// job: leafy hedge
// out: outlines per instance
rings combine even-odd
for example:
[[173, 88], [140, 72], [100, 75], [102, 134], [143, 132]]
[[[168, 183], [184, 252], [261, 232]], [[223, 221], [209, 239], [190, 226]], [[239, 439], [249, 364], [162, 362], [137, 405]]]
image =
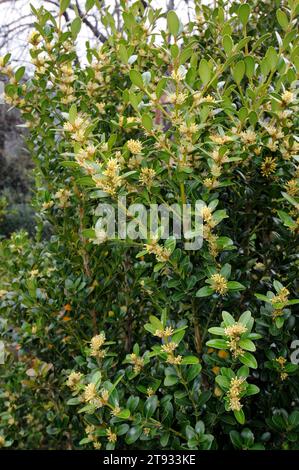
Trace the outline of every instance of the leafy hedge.
[[[296, 294], [298, 265], [298, 112], [297, 85], [299, 66], [298, 23], [299, 2], [220, 2], [214, 7], [196, 5], [194, 19], [183, 26], [177, 13], [145, 8], [141, 1], [129, 6], [122, 0], [123, 32], [118, 31], [111, 13], [101, 12], [101, 21], [109, 33], [108, 40], [99, 48], [86, 42], [86, 65], [80, 65], [74, 45], [82, 24], [78, 17], [61, 29], [61, 17], [70, 2], [62, 1], [59, 20], [43, 9], [35, 10], [36, 26], [28, 41], [36, 74], [24, 84], [24, 68], [11, 69], [8, 55], [0, 60], [1, 71], [11, 79], [5, 90], [8, 103], [20, 108], [31, 132], [27, 143], [36, 164], [37, 236], [33, 242], [22, 232], [1, 243], [1, 325], [7, 353], [1, 387], [0, 445], [15, 448], [62, 448], [221, 449], [298, 449], [299, 430], [298, 375], [297, 355], [298, 319]], [[187, 250], [183, 242], [171, 236], [163, 242], [161, 232], [147, 240], [107, 239], [99, 223], [97, 205], [104, 201], [117, 208], [118, 196], [126, 196], [128, 204], [194, 204], [200, 199], [204, 241], [201, 250]], [[48, 242], [41, 240], [45, 223], [50, 225], [53, 234]], [[158, 30], [157, 21], [164, 17], [167, 27]], [[87, 2], [88, 9], [97, 2]]]

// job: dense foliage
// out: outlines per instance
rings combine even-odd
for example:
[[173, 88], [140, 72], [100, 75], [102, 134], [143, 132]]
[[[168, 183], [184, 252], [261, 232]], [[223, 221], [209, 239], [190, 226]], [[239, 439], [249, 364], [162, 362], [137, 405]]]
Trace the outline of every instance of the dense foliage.
[[[27, 145], [35, 161], [37, 229], [34, 241], [21, 231], [1, 243], [0, 316], [6, 351], [5, 364], [1, 366], [0, 445], [15, 448], [54, 448], [229, 449], [299, 449], [299, 382], [296, 347], [299, 328], [296, 296], [298, 264], [298, 111], [297, 84], [299, 68], [298, 1], [278, 2], [217, 2], [213, 8], [196, 2], [194, 20], [183, 26], [178, 13], [152, 9], [139, 1], [130, 6], [122, 0], [123, 30], [119, 32], [109, 11], [98, 13], [110, 36], [101, 47], [86, 42], [86, 65], [80, 65], [74, 45], [81, 26], [80, 17], [62, 28], [61, 16], [70, 2], [62, 0], [59, 20], [43, 9], [35, 10], [36, 24], [29, 40], [35, 72], [30, 80], [24, 81], [24, 66], [15, 70], [9, 65], [10, 55], [0, 59], [1, 73], [9, 77], [6, 93], [7, 102], [19, 108], [30, 130]], [[119, 196], [125, 196], [128, 204], [192, 205], [201, 200], [204, 238], [202, 248], [187, 250], [184, 241], [171, 236], [164, 241], [160, 230], [148, 239], [106, 238], [97, 207], [102, 201], [117, 209]], [[45, 242], [43, 232], [50, 227], [52, 236]], [[158, 28], [157, 23], [163, 17], [166, 27]], [[87, 1], [86, 8], [94, 7], [96, 1]]]

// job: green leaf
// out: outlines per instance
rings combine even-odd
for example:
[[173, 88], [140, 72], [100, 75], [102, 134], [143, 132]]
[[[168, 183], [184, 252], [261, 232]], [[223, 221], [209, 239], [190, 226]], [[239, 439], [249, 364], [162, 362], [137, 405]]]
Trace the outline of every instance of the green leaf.
[[144, 414], [147, 419], [152, 417], [156, 410], [158, 406], [158, 399], [156, 395], [153, 395], [146, 400], [144, 407]]
[[124, 419], [128, 419], [130, 416], [130, 410], [128, 409], [123, 409], [122, 411], [117, 414], [117, 418]]
[[244, 290], [245, 288], [246, 287], [242, 284], [236, 281], [229, 281], [227, 284], [229, 290]]
[[18, 83], [21, 80], [24, 75], [25, 71], [25, 67], [23, 66], [19, 68], [18, 68], [15, 74], [15, 79]]
[[240, 84], [241, 81], [244, 76], [245, 72], [245, 64], [242, 60], [238, 62], [233, 69], [232, 74], [234, 79], [237, 84]]
[[206, 85], [210, 80], [211, 76], [211, 72], [209, 64], [206, 59], [201, 59], [198, 70], [199, 75], [203, 85]]
[[251, 10], [250, 11], [250, 6], [247, 4], [243, 4], [239, 7], [238, 12], [238, 16], [243, 26], [247, 26], [246, 25], [248, 21]]
[[291, 427], [294, 428], [298, 426], [299, 424], [299, 411], [296, 410], [292, 412], [288, 418], [288, 422]]
[[256, 385], [252, 384], [248, 384], [247, 388], [246, 389], [246, 396], [249, 396], [254, 395], [259, 393], [260, 389]]
[[234, 46], [232, 38], [228, 35], [224, 35], [223, 38], [223, 47], [226, 54], [229, 55], [231, 52]]
[[206, 297], [211, 295], [215, 292], [214, 291], [211, 287], [207, 286], [204, 286], [195, 293], [196, 297]]
[[253, 342], [249, 339], [242, 339], [239, 341], [239, 345], [242, 349], [253, 352], [257, 349], [256, 348]]
[[131, 412], [132, 413], [137, 409], [140, 399], [138, 396], [130, 396], [127, 401], [126, 407], [127, 406]]
[[81, 403], [82, 403], [82, 402], [79, 397], [75, 397], [70, 399], [66, 402], [67, 405], [72, 406], [77, 405]]
[[137, 441], [140, 436], [142, 433], [142, 426], [132, 426], [127, 433], [125, 440], [126, 444], [130, 445]]
[[246, 327], [250, 324], [252, 318], [251, 313], [250, 311], [245, 311], [240, 317], [238, 321], [240, 323]]
[[247, 352], [245, 352], [245, 353], [239, 356], [239, 358], [240, 362], [249, 367], [255, 369], [257, 368], [257, 362], [255, 358], [251, 353]]
[[288, 17], [287, 16], [285, 12], [280, 9], [279, 8], [276, 12], [276, 17], [279, 24], [281, 26], [283, 30], [287, 30], [289, 23]]
[[241, 366], [239, 370], [237, 372], [237, 376], [238, 378], [243, 377], [247, 378], [249, 374], [249, 370], [248, 366], [242, 365], [244, 366]]
[[228, 345], [226, 340], [222, 339], [211, 339], [213, 340], [209, 340], [206, 344], [208, 346], [217, 349], [228, 349]]
[[279, 217], [282, 221], [284, 225], [290, 228], [295, 228], [296, 226], [296, 224], [292, 218], [286, 212], [279, 210], [277, 212]]
[[201, 371], [202, 367], [200, 364], [193, 364], [195, 365], [190, 365], [192, 366], [188, 368], [186, 376], [187, 377], [187, 381], [190, 382], [196, 377], [198, 376]]
[[224, 336], [224, 328], [218, 327], [212, 327], [208, 329], [208, 332], [212, 334], [220, 336]]
[[227, 280], [230, 277], [231, 273], [231, 265], [227, 263], [221, 268], [220, 273], [220, 274], [226, 278]]
[[227, 390], [230, 388], [230, 380], [229, 378], [222, 375], [218, 375], [215, 380], [216, 382], [220, 387], [222, 389], [226, 391]]
[[82, 22], [80, 17], [76, 17], [72, 22], [71, 25], [71, 30], [72, 36], [75, 40], [76, 39], [81, 29]]
[[131, 82], [138, 87], [142, 89], [144, 88], [144, 85], [141, 73], [134, 69], [132, 70], [130, 70], [129, 74]]
[[155, 332], [157, 330], [163, 330], [163, 326], [161, 322], [156, 316], [152, 315], [150, 315], [149, 318], [151, 325], [155, 328]]
[[60, 13], [62, 14], [66, 11], [70, 4], [70, 0], [60, 0]]
[[234, 411], [234, 415], [236, 419], [239, 423], [243, 425], [245, 422], [245, 416], [243, 411], [242, 409], [239, 411]]
[[232, 444], [233, 442], [234, 447], [238, 449], [242, 449], [243, 443], [242, 439], [240, 435], [237, 431], [233, 430], [229, 433]]
[[150, 132], [153, 128], [153, 122], [152, 117], [148, 114], [146, 113], [142, 115], [142, 124], [145, 129]]
[[167, 83], [167, 79], [165, 78], [161, 78], [163, 79], [160, 79], [157, 85], [156, 90], [156, 95], [158, 99], [161, 97], [164, 91], [165, 87]]
[[180, 22], [175, 11], [171, 10], [167, 13], [167, 22], [168, 30], [173, 36], [177, 36], [180, 28]]
[[85, 7], [85, 11], [87, 12], [92, 9], [95, 4], [96, 0], [86, 0]]
[[222, 312], [222, 317], [226, 327], [231, 325], [235, 323], [235, 320], [229, 312], [223, 311]]
[[244, 60], [245, 64], [245, 68], [246, 74], [248, 78], [252, 78], [254, 76], [255, 70], [255, 62], [253, 57], [251, 56], [246, 56]]
[[119, 45], [118, 53], [119, 51], [119, 56], [122, 62], [126, 65], [128, 64], [129, 56], [128, 58], [128, 53], [126, 47], [122, 44]]
[[166, 375], [165, 379], [164, 380], [164, 385], [166, 386], [170, 386], [174, 385], [178, 383], [179, 379], [176, 375]]
[[186, 356], [184, 357], [183, 358], [181, 364], [186, 365], [195, 364], [199, 363], [199, 361], [198, 357], [194, 356]]
[[74, 123], [77, 117], [77, 108], [75, 104], [73, 104], [70, 109], [69, 112], [69, 121], [71, 124], [75, 124]]

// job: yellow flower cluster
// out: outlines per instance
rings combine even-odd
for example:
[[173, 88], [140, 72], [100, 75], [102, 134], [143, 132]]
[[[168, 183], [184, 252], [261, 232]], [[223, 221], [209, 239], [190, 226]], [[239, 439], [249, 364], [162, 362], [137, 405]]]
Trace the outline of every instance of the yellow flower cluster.
[[81, 143], [85, 143], [87, 139], [87, 137], [86, 132], [90, 124], [90, 122], [88, 118], [83, 114], [78, 114], [78, 115], [73, 123], [69, 122], [69, 121], [65, 123], [63, 127], [66, 132], [70, 133], [71, 137], [71, 139], [77, 142]]
[[90, 402], [94, 400], [97, 396], [97, 391], [96, 386], [94, 383], [90, 383], [86, 385], [84, 392], [84, 399], [86, 402]]
[[144, 246], [148, 253], [153, 254], [155, 254], [156, 258], [158, 262], [167, 262], [169, 259], [171, 254], [170, 250], [160, 245], [155, 240], [148, 244], [145, 244]]
[[106, 168], [103, 172], [103, 176], [101, 175], [93, 175], [93, 179], [98, 187], [112, 196], [115, 196], [118, 188], [122, 185], [122, 178], [119, 174], [121, 168], [119, 162], [116, 158], [111, 158], [107, 163]]
[[174, 342], [168, 342], [170, 343], [163, 344], [161, 348], [163, 351], [164, 352], [168, 353], [169, 354], [170, 354], [177, 348], [178, 344]]
[[266, 157], [262, 163], [261, 166], [261, 171], [262, 175], [268, 178], [270, 175], [276, 171], [277, 164], [275, 158], [273, 157]]
[[182, 363], [182, 359], [183, 359], [181, 355], [175, 356], [173, 354], [169, 354], [167, 357], [166, 362], [172, 365], [178, 365]]
[[129, 139], [131, 140], [127, 141], [127, 147], [132, 154], [137, 154], [141, 153], [142, 149], [142, 144], [139, 140]]
[[63, 95], [61, 99], [61, 102], [66, 105], [71, 104], [75, 101], [74, 87], [74, 83], [77, 78], [75, 74], [71, 63], [63, 64], [60, 70], [60, 76], [57, 78], [58, 86]]
[[288, 373], [284, 371], [285, 367], [285, 365], [287, 361], [284, 357], [280, 356], [274, 360], [279, 364], [280, 368], [280, 378], [283, 382], [288, 377]]
[[39, 32], [35, 30], [29, 34], [29, 35], [27, 40], [29, 44], [35, 46], [39, 45], [42, 40], [42, 38]]
[[288, 289], [286, 287], [282, 287], [276, 295], [270, 299], [272, 304], [281, 303], [283, 304], [287, 302], [288, 301], [288, 297], [290, 293]]
[[212, 287], [215, 291], [215, 292], [220, 294], [221, 295], [225, 295], [228, 289], [227, 282], [226, 278], [220, 274], [216, 273], [217, 274], [213, 274], [210, 279], [212, 282]]
[[287, 105], [293, 102], [293, 101], [295, 97], [293, 92], [286, 90], [281, 96], [282, 102]]
[[235, 323], [235, 324], [228, 326], [224, 331], [225, 335], [229, 338], [229, 348], [235, 358], [243, 354], [243, 350], [239, 345], [240, 338], [242, 334], [246, 333], [247, 329], [245, 326], [240, 323]]
[[71, 191], [66, 189], [60, 189], [54, 194], [55, 199], [59, 200], [59, 207], [64, 208], [71, 206], [69, 200], [71, 195]]
[[173, 335], [174, 331], [171, 327], [167, 327], [163, 330], [156, 330], [155, 332], [155, 336], [156, 336], [163, 339], [167, 338]]
[[148, 188], [150, 188], [153, 184], [154, 179], [156, 175], [156, 173], [154, 169], [148, 168], [142, 168], [140, 174], [139, 179], [140, 183]]
[[235, 377], [233, 378], [232, 378], [230, 383], [230, 387], [227, 393], [227, 394], [229, 401], [229, 409], [233, 411], [240, 411], [242, 407], [242, 405], [240, 401], [240, 396], [243, 390], [243, 384], [245, 380], [244, 377], [239, 378]]
[[216, 257], [218, 253], [218, 249], [217, 242], [218, 236], [213, 233], [212, 231], [216, 224], [213, 218], [211, 209], [209, 207], [205, 206], [201, 208], [201, 216], [203, 220], [204, 224], [203, 225], [203, 237], [207, 242], [209, 247], [209, 251], [212, 256]]
[[299, 184], [298, 179], [292, 179], [288, 181], [285, 186], [286, 190], [287, 193], [291, 196], [297, 196], [299, 192]]
[[94, 336], [91, 340], [90, 344], [91, 350], [90, 355], [97, 358], [101, 359], [105, 357], [106, 351], [101, 349], [105, 342], [105, 335], [104, 333], [100, 333], [99, 335]]
[[251, 145], [255, 143], [257, 138], [256, 133], [253, 131], [249, 129], [245, 131], [244, 131], [239, 134], [242, 141], [247, 145]]
[[134, 365], [133, 369], [135, 373], [139, 373], [142, 369], [144, 366], [144, 362], [143, 358], [142, 358], [138, 356], [134, 353], [133, 352], [130, 356], [130, 358], [132, 362]]
[[71, 372], [71, 374], [69, 375], [66, 383], [68, 387], [69, 387], [72, 389], [76, 388], [79, 383], [80, 383], [81, 379], [83, 376], [83, 374], [79, 372]]
[[113, 432], [112, 431], [110, 428], [107, 428], [106, 433], [107, 433], [107, 437], [109, 442], [114, 443], [117, 441], [117, 435]]

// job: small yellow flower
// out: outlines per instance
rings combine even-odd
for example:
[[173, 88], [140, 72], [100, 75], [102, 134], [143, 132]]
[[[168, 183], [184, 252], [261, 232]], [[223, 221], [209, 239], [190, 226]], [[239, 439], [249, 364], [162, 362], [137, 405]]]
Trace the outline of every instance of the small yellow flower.
[[5, 443], [5, 441], [4, 437], [0, 435], [0, 448], [4, 447]]
[[282, 368], [286, 365], [285, 364], [287, 361], [284, 357], [280, 356], [281, 357], [276, 358], [276, 363], [277, 361]]
[[147, 391], [147, 396], [149, 397], [153, 395], [154, 395], [154, 390], [150, 387], [148, 387], [146, 393]]
[[239, 337], [239, 336], [247, 331], [247, 328], [243, 325], [240, 323], [234, 323], [234, 324], [227, 327], [224, 331], [225, 335], [229, 337], [230, 338]]
[[254, 131], [247, 129], [249, 130], [244, 131], [240, 133], [240, 136], [242, 140], [245, 144], [252, 144], [256, 142], [256, 134]]
[[119, 406], [115, 406], [115, 407], [111, 412], [111, 413], [113, 416], [117, 416], [121, 411], [121, 408]]
[[288, 105], [288, 104], [292, 103], [292, 102], [294, 99], [294, 93], [291, 92], [286, 90], [281, 96], [281, 98], [283, 102], [284, 103]]
[[91, 348], [94, 350], [99, 350], [101, 347], [105, 342], [105, 334], [103, 333], [100, 334], [95, 336], [91, 339]]
[[109, 442], [114, 443], [117, 441], [117, 435], [115, 433], [114, 434], [110, 428], [107, 428], [106, 433], [107, 433], [107, 437]]
[[230, 385], [230, 389], [228, 390], [227, 395], [229, 399], [229, 408], [233, 411], [240, 411], [242, 407], [241, 403], [240, 402], [240, 394], [242, 393], [243, 389], [243, 384], [245, 380], [244, 377], [238, 378], [236, 377], [231, 379]]
[[141, 171], [139, 178], [140, 183], [145, 186], [149, 188], [152, 186], [156, 173], [154, 169], [148, 168], [142, 168]]
[[210, 279], [211, 279], [212, 283], [212, 287], [215, 291], [221, 295], [224, 295], [227, 291], [228, 290], [227, 281], [221, 274], [213, 274]]
[[170, 342], [165, 344], [161, 347], [163, 351], [169, 354], [171, 353], [177, 348], [178, 344], [174, 342]]
[[104, 389], [102, 390], [101, 391], [101, 398], [104, 404], [108, 403], [109, 398], [109, 394], [108, 390]]
[[181, 355], [175, 356], [174, 356], [171, 354], [170, 353], [167, 357], [166, 362], [173, 365], [177, 365], [181, 364], [182, 360], [183, 359]]
[[266, 157], [263, 162], [261, 166], [261, 172], [263, 176], [268, 177], [273, 173], [276, 171], [277, 164], [274, 157]]
[[68, 387], [73, 388], [79, 383], [83, 375], [79, 372], [72, 372], [69, 376], [67, 382], [66, 382]]
[[272, 304], [279, 303], [285, 303], [288, 301], [288, 297], [290, 293], [288, 289], [286, 287], [282, 287], [279, 291], [277, 295], [276, 295], [270, 299]]
[[94, 383], [90, 383], [85, 387], [84, 396], [84, 400], [87, 402], [89, 402], [96, 398], [97, 394], [96, 387]]
[[131, 140], [127, 141], [127, 147], [132, 154], [137, 154], [141, 153], [142, 149], [142, 143], [138, 140], [129, 139]]
[[29, 43], [34, 46], [36, 46], [41, 42], [42, 38], [39, 32], [37, 31], [33, 31], [29, 34], [28, 39], [28, 43]]

